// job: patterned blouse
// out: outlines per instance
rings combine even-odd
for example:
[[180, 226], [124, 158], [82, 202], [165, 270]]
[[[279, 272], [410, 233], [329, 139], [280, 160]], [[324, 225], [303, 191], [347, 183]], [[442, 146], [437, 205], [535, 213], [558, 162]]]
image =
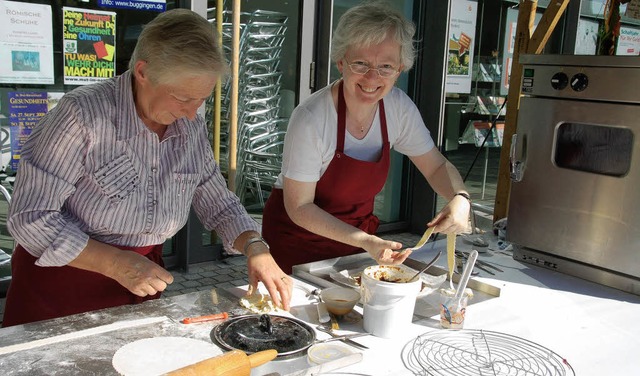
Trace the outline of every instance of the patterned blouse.
[[42, 119], [23, 147], [8, 218], [8, 227], [15, 240], [38, 259], [37, 266], [59, 266], [68, 264], [85, 248], [89, 238], [112, 245], [141, 246], [159, 244], [171, 237], [186, 223], [191, 205], [207, 229], [214, 230], [222, 237], [225, 248], [229, 250], [239, 234], [247, 230], [259, 231], [260, 227], [248, 214], [235, 195], [226, 188], [226, 183], [214, 158], [208, 139], [204, 120], [198, 115], [193, 122], [184, 117], [169, 126], [162, 141], [137, 116], [132, 92], [131, 75], [129, 70], [120, 76], [97, 84], [80, 87], [64, 95], [57, 106]]

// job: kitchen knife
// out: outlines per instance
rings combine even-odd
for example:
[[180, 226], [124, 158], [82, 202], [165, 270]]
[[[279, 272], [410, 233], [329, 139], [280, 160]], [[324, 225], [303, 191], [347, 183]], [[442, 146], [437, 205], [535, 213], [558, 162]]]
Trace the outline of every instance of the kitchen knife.
[[306, 369], [300, 370], [285, 374], [284, 376], [315, 376], [326, 373], [331, 372], [336, 370], [362, 361], [363, 355], [362, 353], [355, 353], [350, 355], [334, 360], [318, 365], [313, 366]]
[[[348, 344], [361, 350], [366, 350], [369, 348], [368, 347], [361, 344], [350, 339], [348, 336], [346, 338], [344, 335], [340, 335], [334, 332], [329, 326], [325, 325], [320, 325], [316, 327], [316, 328], [321, 331], [331, 335], [333, 338], [337, 338], [338, 339], [346, 344]], [[360, 333], [363, 335], [368, 335], [368, 333]]]

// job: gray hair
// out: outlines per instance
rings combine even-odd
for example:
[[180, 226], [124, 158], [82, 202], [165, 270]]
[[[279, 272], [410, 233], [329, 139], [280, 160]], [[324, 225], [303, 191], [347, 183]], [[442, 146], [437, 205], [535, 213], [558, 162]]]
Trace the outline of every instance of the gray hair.
[[367, 47], [383, 42], [389, 33], [395, 33], [394, 37], [401, 47], [401, 61], [403, 65], [403, 70], [407, 71], [413, 66], [415, 55], [414, 42], [415, 26], [413, 22], [407, 19], [400, 13], [384, 2], [375, 1], [361, 4], [346, 11], [339, 21], [332, 38], [331, 57], [332, 61], [337, 62], [345, 57], [347, 49], [352, 46], [361, 47]]
[[174, 9], [160, 14], [143, 28], [129, 62], [129, 68], [132, 72], [136, 63], [141, 60], [147, 62], [149, 68], [148, 72], [151, 81], [155, 83], [166, 82], [183, 72], [197, 74], [202, 73], [225, 74], [228, 69], [222, 50], [218, 42], [216, 30], [206, 19], [194, 12], [186, 9]]

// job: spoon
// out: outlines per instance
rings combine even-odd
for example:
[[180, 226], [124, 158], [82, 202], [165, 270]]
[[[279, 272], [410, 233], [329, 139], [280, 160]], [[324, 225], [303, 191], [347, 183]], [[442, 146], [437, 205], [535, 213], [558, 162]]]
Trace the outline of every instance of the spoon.
[[311, 290], [310, 295], [314, 296], [317, 300], [317, 308], [319, 321], [320, 323], [324, 323], [330, 321], [330, 316], [325, 303], [322, 299], [320, 292], [321, 292], [320, 289], [316, 289], [312, 291]]
[[439, 258], [442, 252], [443, 251], [439, 251], [433, 259], [429, 262], [408, 281], [411, 282], [415, 280], [419, 275], [425, 271], [436, 262]]
[[464, 268], [463, 273], [460, 280], [458, 284], [458, 288], [452, 300], [453, 305], [457, 307], [460, 305], [460, 301], [462, 298], [470, 277], [478, 256], [477, 250], [472, 250], [468, 257], [467, 262]]
[[442, 305], [445, 319], [451, 325], [454, 317], [458, 312], [462, 312], [465, 308], [461, 306], [462, 299], [471, 274], [478, 256], [477, 250], [473, 250], [469, 255], [460, 280], [459, 279], [458, 288], [452, 298], [446, 300]]

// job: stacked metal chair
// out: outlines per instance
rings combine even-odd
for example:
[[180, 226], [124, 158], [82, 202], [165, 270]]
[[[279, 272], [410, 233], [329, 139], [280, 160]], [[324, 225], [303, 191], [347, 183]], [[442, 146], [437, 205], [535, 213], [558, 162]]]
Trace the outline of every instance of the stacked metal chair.
[[[285, 37], [287, 17], [284, 13], [260, 10], [254, 12], [241, 14], [239, 59], [240, 63], [238, 75], [239, 85], [238, 110], [236, 192], [245, 206], [258, 205], [262, 207], [280, 170], [282, 159], [282, 147], [288, 119], [279, 118], [280, 90], [282, 74], [278, 69], [282, 47]], [[230, 105], [231, 99], [231, 76], [223, 84], [221, 110], [220, 157], [219, 163], [224, 174], [228, 174]], [[223, 12], [224, 19], [222, 37], [226, 56], [231, 56], [232, 25], [230, 21], [231, 12]]]

